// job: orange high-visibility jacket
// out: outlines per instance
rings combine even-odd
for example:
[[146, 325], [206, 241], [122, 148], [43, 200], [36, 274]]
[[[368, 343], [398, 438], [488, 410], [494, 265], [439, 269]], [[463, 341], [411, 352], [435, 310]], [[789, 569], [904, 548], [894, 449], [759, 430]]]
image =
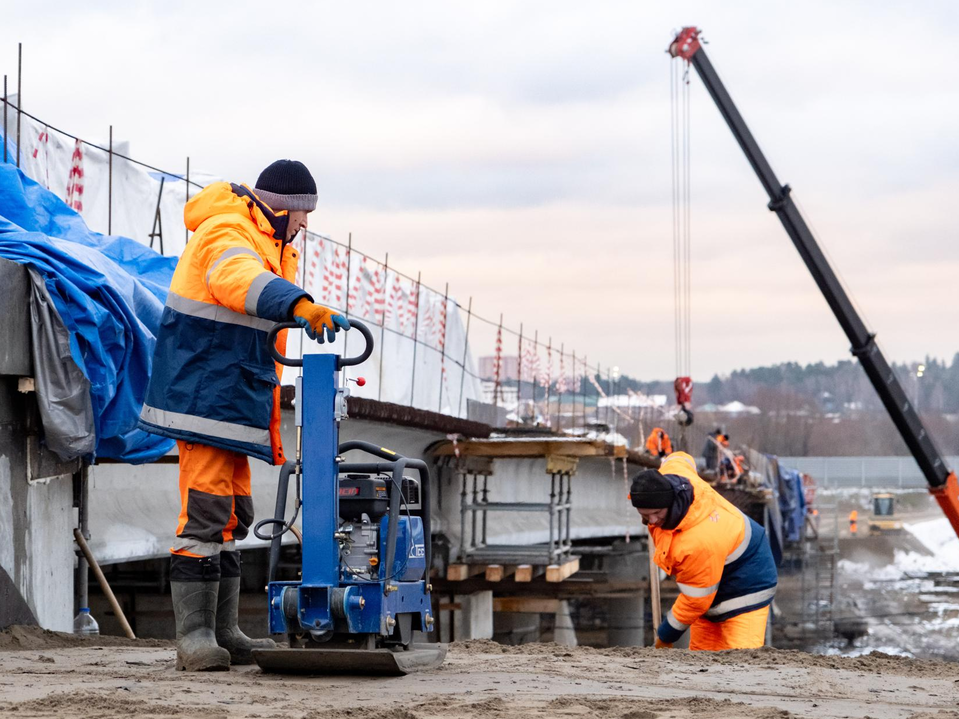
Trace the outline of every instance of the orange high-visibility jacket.
[[661, 427], [655, 427], [651, 432], [646, 442], [646, 449], [655, 456], [659, 456], [663, 452], [668, 455], [672, 453], [672, 448], [671, 441], [667, 433]]
[[[267, 343], [267, 333], [275, 323], [290, 320], [295, 303], [310, 296], [294, 284], [298, 259], [295, 250], [285, 244], [288, 213], [275, 213], [247, 187], [219, 181], [205, 188], [187, 203], [184, 214], [187, 228], [194, 232], [175, 270], [157, 338], [152, 373], [139, 423], [141, 429], [173, 438], [235, 451], [276, 464], [284, 462], [280, 433], [279, 381], [281, 366], [273, 362]], [[285, 351], [286, 331], [280, 332], [276, 348]]]
[[772, 553], [763, 528], [730, 503], [698, 476], [693, 458], [685, 452], [676, 452], [666, 458], [659, 470], [680, 492], [692, 492], [692, 501], [686, 495], [680, 505], [689, 507], [674, 529], [649, 526], [655, 546], [654, 562], [668, 574], [674, 576], [681, 592], [657, 632], [661, 640], [668, 643], [676, 642], [689, 626], [702, 617], [716, 622], [769, 605], [775, 594], [778, 576]]

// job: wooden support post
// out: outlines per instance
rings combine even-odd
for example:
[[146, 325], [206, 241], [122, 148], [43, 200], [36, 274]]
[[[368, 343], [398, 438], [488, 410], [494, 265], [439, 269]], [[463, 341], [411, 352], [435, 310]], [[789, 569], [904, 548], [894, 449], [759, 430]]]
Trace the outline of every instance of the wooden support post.
[[533, 577], [533, 569], [532, 565], [525, 564], [517, 566], [515, 573], [515, 582], [527, 583], [532, 581]]
[[124, 614], [120, 605], [110, 587], [108, 582], [88, 545], [78, 528], [74, 528], [74, 537], [90, 567], [93, 571], [120, 624], [121, 628], [129, 639], [137, 639]]
[[579, 571], [580, 559], [576, 557], [560, 565], [549, 565], [546, 569], [546, 582], [559, 582], [563, 581], [573, 574]]
[[647, 542], [649, 558], [649, 569], [650, 599], [652, 612], [653, 626], [653, 632], [656, 632], [662, 620], [659, 567], [654, 563], [655, 547], [651, 534], [647, 532]]
[[451, 564], [447, 568], [446, 580], [451, 581], [463, 581], [479, 574], [483, 574], [486, 570], [486, 565]]
[[499, 582], [516, 572], [516, 567], [494, 564], [486, 566], [485, 577], [486, 581], [493, 582]]

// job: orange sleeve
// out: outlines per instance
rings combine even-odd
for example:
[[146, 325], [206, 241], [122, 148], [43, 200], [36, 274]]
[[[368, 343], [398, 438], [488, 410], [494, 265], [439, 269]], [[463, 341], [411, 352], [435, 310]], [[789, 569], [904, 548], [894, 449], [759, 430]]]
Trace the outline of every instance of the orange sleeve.
[[698, 619], [710, 608], [717, 592], [724, 568], [725, 555], [717, 551], [716, 542], [702, 545], [698, 551], [691, 553], [675, 566], [675, 578], [681, 593], [675, 602], [670, 612], [678, 624], [689, 626]]
[[262, 259], [256, 251], [252, 242], [244, 233], [228, 225], [209, 228], [202, 239], [203, 246], [197, 250], [196, 257], [200, 265], [200, 272], [211, 295], [221, 304], [237, 313], [252, 314], [246, 307], [247, 294], [251, 285], [262, 273], [268, 273], [271, 278], [276, 276], [264, 267]]

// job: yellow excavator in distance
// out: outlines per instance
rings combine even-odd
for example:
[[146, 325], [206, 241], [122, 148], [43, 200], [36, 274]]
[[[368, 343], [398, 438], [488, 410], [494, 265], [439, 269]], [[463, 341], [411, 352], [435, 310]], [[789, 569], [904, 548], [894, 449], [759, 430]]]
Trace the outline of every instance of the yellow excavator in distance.
[[870, 533], [894, 533], [903, 531], [903, 522], [895, 517], [895, 496], [890, 493], [875, 493], [873, 497], [873, 510], [868, 523]]

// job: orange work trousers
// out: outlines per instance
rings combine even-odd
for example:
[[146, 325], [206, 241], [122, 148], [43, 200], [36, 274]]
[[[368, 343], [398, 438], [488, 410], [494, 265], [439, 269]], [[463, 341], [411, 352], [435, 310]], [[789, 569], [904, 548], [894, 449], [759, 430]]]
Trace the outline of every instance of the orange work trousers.
[[764, 646], [769, 607], [765, 607], [738, 615], [721, 622], [712, 622], [702, 617], [692, 624], [690, 631], [690, 640], [689, 649], [713, 651], [736, 649], [756, 648]]
[[208, 557], [234, 549], [234, 541], [246, 538], [253, 519], [253, 507], [251, 493], [251, 475], [247, 455], [195, 443], [178, 441], [179, 457], [179, 483], [181, 507], [174, 545], [171, 549], [172, 554], [190, 557]]

